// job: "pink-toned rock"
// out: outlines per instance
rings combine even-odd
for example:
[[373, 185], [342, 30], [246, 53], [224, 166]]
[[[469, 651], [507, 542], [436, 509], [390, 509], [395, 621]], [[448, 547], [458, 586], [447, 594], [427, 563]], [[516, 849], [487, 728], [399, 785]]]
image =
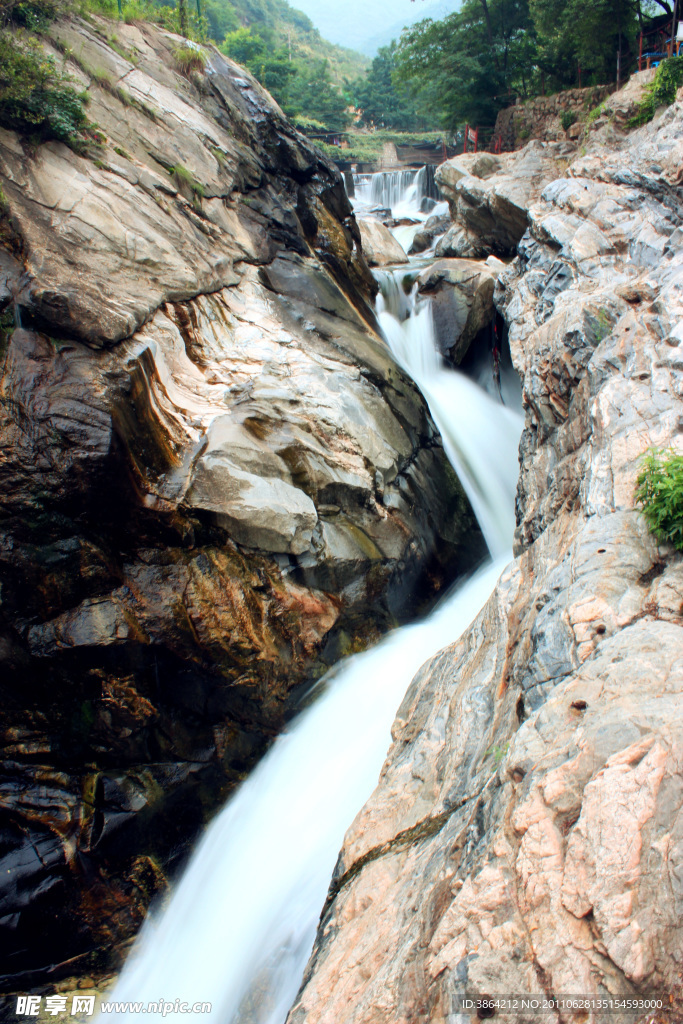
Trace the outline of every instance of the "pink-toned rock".
[[[683, 278], [681, 209], [675, 191], [680, 174], [683, 103], [678, 103], [610, 152], [583, 156], [532, 205], [519, 258], [499, 279], [495, 299], [508, 320], [513, 360], [523, 379], [526, 419], [518, 500], [517, 555], [471, 628], [418, 672], [397, 715], [389, 752], [377, 788], [347, 832], [304, 984], [288, 1024], [465, 1024], [479, 1019], [473, 1009], [462, 1011], [462, 997], [521, 995], [679, 999], [683, 923], [683, 558], [669, 546], [657, 546], [633, 503], [639, 456], [650, 446], [679, 448], [683, 412]], [[496, 1011], [496, 1020], [517, 1024], [539, 1020], [534, 1013]], [[600, 1014], [568, 1011], [560, 1021], [599, 1021]], [[683, 1009], [674, 1002], [672, 1021]]]

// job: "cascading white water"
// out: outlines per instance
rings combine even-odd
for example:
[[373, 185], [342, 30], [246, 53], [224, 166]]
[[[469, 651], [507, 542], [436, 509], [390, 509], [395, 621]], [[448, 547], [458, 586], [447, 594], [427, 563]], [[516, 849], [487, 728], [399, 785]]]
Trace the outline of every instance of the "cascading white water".
[[516, 412], [498, 403], [462, 373], [444, 369], [435, 345], [431, 306], [427, 300], [417, 305], [414, 289], [407, 296], [401, 282], [406, 271], [377, 272], [380, 288], [378, 308], [380, 325], [396, 359], [414, 379], [427, 400], [444, 442], [445, 449], [467, 493], [492, 555], [497, 556], [508, 550], [514, 528], [514, 505], [517, 477], [517, 452], [522, 425], [521, 418]]
[[406, 252], [410, 249], [413, 239], [421, 224], [432, 212], [447, 212], [447, 203], [431, 204], [432, 209], [423, 210], [423, 200], [433, 197], [434, 191], [430, 194], [430, 175], [426, 166], [418, 170], [414, 169], [378, 172], [374, 174], [354, 175], [354, 196], [352, 204], [356, 213], [361, 216], [369, 214], [374, 209], [390, 210], [393, 220], [406, 220], [410, 222], [390, 229]]
[[370, 176], [363, 176], [355, 181], [356, 197], [368, 206], [392, 210], [402, 203], [407, 201], [409, 193], [414, 201], [417, 196], [417, 178], [420, 172], [413, 169], [402, 169], [404, 170], [378, 172]]
[[429, 176], [427, 168], [423, 167], [417, 170], [409, 169], [377, 172], [371, 175], [354, 175], [354, 206], [367, 210], [377, 208], [390, 210], [393, 217], [398, 219], [402, 217], [425, 217], [421, 207], [424, 199], [428, 198]]
[[[398, 706], [414, 674], [427, 659], [462, 633], [484, 604], [510, 555], [512, 496], [517, 473], [516, 446], [522, 423], [473, 385], [442, 368], [436, 353], [428, 307], [420, 308], [401, 325], [384, 300], [380, 320], [394, 354], [422, 388], [467, 489], [496, 559], [443, 600], [423, 622], [396, 630], [373, 649], [344, 661], [325, 677], [317, 701], [292, 723], [206, 831], [165, 911], [146, 923], [112, 995], [115, 1001], [212, 1003], [212, 1013], [200, 1018], [228, 1024], [282, 1024], [299, 988], [344, 832], [374, 788], [390, 741], [390, 728]], [[99, 1019], [149, 1021], [150, 1014], [110, 1013]], [[184, 1019], [171, 1011], [165, 1018]]]

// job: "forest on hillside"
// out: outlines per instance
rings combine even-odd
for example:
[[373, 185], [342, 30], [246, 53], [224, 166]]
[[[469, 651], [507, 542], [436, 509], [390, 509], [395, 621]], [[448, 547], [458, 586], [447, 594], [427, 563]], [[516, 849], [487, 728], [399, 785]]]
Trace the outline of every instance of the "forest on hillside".
[[459, 11], [438, 22], [426, 19], [403, 33], [394, 55], [393, 84], [408, 91], [416, 110], [437, 111], [441, 125], [454, 129], [465, 122], [492, 126], [498, 111], [520, 97], [525, 98], [577, 86], [599, 85], [615, 81], [619, 72], [622, 81], [637, 68], [640, 32], [645, 34], [646, 44], [661, 46], [658, 34], [671, 24], [673, 12], [671, 0], [464, 0]]
[[[366, 72], [334, 78], [329, 62], [303, 58], [275, 36], [266, 21], [253, 22], [225, 34], [221, 49], [248, 67], [301, 126], [339, 131], [354, 126], [410, 132], [441, 128], [455, 131], [465, 123], [493, 126], [498, 111], [516, 100], [578, 86], [600, 85], [625, 78], [636, 69], [640, 32], [645, 34], [646, 46], [659, 48], [673, 14], [671, 0], [463, 0], [460, 10], [440, 20], [425, 19], [404, 31], [399, 40], [381, 48]], [[238, 0], [242, 2], [282, 3], [282, 0]], [[305, 20], [305, 16], [290, 10], [292, 15]], [[220, 6], [226, 0], [208, 0]]]
[[[407, 133], [406, 142], [425, 139], [430, 132], [455, 134], [467, 123], [492, 127], [499, 110], [521, 99], [581, 85], [597, 85], [624, 79], [637, 67], [639, 39], [643, 32], [647, 47], [665, 47], [665, 32], [672, 22], [672, 0], [463, 0], [458, 11], [440, 20], [427, 18], [404, 30], [399, 39], [380, 49], [373, 60], [324, 40], [307, 15], [281, 0], [0, 0], [0, 124], [11, 128], [22, 122], [42, 125], [41, 133], [67, 140], [80, 134], [87, 120], [82, 104], [55, 63], [41, 59], [38, 36], [42, 25], [62, 11], [97, 11], [129, 21], [155, 20], [197, 42], [214, 42], [222, 52], [251, 71], [301, 130], [316, 138], [334, 159], [338, 154], [336, 146], [326, 145], [325, 134], [353, 133], [346, 159], [364, 162], [376, 161], [385, 142], [394, 142], [396, 133]], [[24, 32], [19, 48], [9, 26]], [[200, 58], [189, 52], [190, 63]]]

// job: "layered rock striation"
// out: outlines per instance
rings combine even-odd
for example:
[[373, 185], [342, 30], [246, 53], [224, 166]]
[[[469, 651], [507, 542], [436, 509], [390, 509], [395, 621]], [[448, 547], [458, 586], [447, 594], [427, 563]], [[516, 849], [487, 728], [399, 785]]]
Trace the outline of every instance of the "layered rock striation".
[[104, 138], [93, 160], [53, 142], [34, 148], [13, 132], [0, 131], [2, 304], [17, 326], [8, 336], [0, 385], [0, 644], [3, 694], [0, 931], [5, 986], [100, 967], [140, 923], [147, 906], [216, 804], [253, 763], [295, 705], [296, 691], [346, 652], [361, 647], [482, 556], [483, 542], [418, 391], [393, 362], [377, 332], [371, 302], [376, 287], [361, 252], [359, 233], [338, 172], [287, 121], [248, 73], [208, 48], [205, 69], [184, 77], [174, 67], [179, 38], [151, 26], [115, 24], [94, 18], [56, 23], [47, 42], [90, 96], [89, 113]]
[[[683, 208], [681, 197], [683, 103], [679, 102], [609, 151], [597, 144], [544, 189], [531, 206], [518, 257], [497, 281], [496, 302], [508, 322], [513, 361], [523, 379], [526, 425], [522, 441], [516, 554], [485, 608], [458, 642], [446, 648], [418, 673], [399, 711], [378, 787], [347, 833], [304, 984], [289, 1018], [290, 1024], [405, 1024], [419, 1020], [464, 1024], [490, 1014], [463, 1007], [463, 998], [520, 996], [662, 999], [679, 1013], [683, 890], [683, 560], [673, 549], [655, 544], [633, 502], [639, 456], [650, 447], [679, 447], [683, 410]], [[560, 1021], [604, 1019], [600, 1012], [562, 1009], [552, 1015]], [[496, 1020], [536, 1021], [536, 1014], [495, 1009]], [[644, 1015], [637, 1011], [619, 1016], [630, 1021]]]
[[539, 197], [544, 187], [562, 172], [574, 150], [569, 143], [545, 143], [534, 141], [519, 152], [496, 155], [488, 153], [464, 153], [439, 166], [435, 176], [440, 191], [448, 202], [452, 224], [436, 245], [436, 256], [481, 259], [492, 253], [498, 256], [511, 256], [528, 227], [528, 209]]

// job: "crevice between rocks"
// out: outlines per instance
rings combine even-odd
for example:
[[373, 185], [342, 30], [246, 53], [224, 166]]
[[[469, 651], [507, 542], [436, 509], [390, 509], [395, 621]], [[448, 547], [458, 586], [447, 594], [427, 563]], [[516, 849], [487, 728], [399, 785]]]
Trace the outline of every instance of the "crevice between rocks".
[[427, 818], [401, 831], [385, 843], [370, 849], [347, 869], [338, 880], [332, 882], [320, 918], [325, 917], [337, 896], [360, 872], [368, 864], [382, 857], [430, 838], [439, 833], [454, 814], [470, 803], [479, 801], [491, 784], [499, 776], [497, 767], [484, 784], [475, 794], [465, 797], [450, 808], [438, 815]]

